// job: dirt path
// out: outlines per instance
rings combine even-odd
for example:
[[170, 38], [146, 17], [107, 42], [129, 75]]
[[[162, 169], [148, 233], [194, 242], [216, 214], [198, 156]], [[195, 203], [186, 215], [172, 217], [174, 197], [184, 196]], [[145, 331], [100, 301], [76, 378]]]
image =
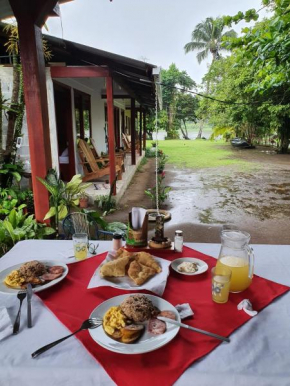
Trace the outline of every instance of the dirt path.
[[[249, 162], [249, 167], [242, 169], [236, 166], [194, 170], [177, 168], [171, 165], [167, 165], [165, 183], [172, 187], [168, 203], [162, 207], [171, 212], [172, 220], [166, 223], [166, 235], [172, 238], [176, 229], [183, 229], [185, 241], [200, 242], [220, 242], [219, 234], [223, 224], [232, 224], [250, 233], [252, 237], [251, 242], [263, 244], [290, 244], [290, 155], [279, 155], [267, 148], [260, 147], [254, 150], [232, 150], [233, 156]], [[117, 212], [107, 217], [108, 221], [120, 221], [127, 222], [129, 209], [133, 206], [141, 206], [147, 208], [152, 206], [148, 197], [144, 195], [144, 190], [149, 187], [153, 187], [155, 183], [154, 166], [154, 160], [150, 158], [141, 171], [136, 173], [132, 182], [119, 204], [120, 208]]]

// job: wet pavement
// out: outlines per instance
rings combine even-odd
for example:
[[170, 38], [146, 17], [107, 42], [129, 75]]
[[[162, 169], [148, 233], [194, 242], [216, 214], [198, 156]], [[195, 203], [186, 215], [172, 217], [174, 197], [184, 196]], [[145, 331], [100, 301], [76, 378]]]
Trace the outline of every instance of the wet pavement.
[[[279, 155], [266, 148], [260, 148], [256, 150], [245, 150], [234, 153], [233, 155], [249, 162], [249, 167], [230, 166], [195, 170], [178, 168], [173, 165], [167, 165], [165, 183], [172, 188], [168, 202], [162, 207], [171, 212], [172, 220], [166, 224], [166, 235], [172, 238], [176, 229], [184, 230], [184, 240], [195, 242], [220, 242], [219, 234], [223, 224], [231, 224], [250, 233], [252, 243], [271, 244], [290, 244], [290, 155]], [[137, 198], [132, 189], [131, 193], [127, 192], [130, 201], [126, 203], [127, 198], [123, 198], [123, 211], [136, 204], [149, 208], [151, 203], [143, 199], [140, 189]], [[144, 185], [150, 183], [154, 184], [154, 176], [148, 174], [150, 170], [150, 162], [147, 166], [148, 171], [143, 171], [143, 176], [135, 175], [135, 186], [139, 186], [141, 180]]]

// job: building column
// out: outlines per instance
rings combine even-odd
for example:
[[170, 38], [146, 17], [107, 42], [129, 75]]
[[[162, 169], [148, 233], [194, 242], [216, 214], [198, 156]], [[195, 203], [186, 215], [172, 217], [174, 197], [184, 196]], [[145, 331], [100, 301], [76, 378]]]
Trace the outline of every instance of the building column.
[[132, 165], [136, 165], [136, 154], [135, 139], [136, 141], [135, 134], [135, 119], [136, 115], [135, 100], [134, 98], [131, 98], [131, 163]]
[[[107, 103], [107, 108], [108, 130], [108, 144], [109, 154], [110, 176], [110, 186], [114, 183], [116, 176], [115, 150], [115, 141], [114, 118], [114, 113], [113, 90], [113, 80], [111, 76], [106, 77], [106, 81]], [[116, 195], [116, 183], [114, 186], [113, 195]]]
[[143, 150], [146, 150], [146, 110], [143, 110]]
[[15, 13], [18, 25], [20, 45], [20, 52], [23, 75], [24, 92], [25, 100], [29, 141], [30, 160], [31, 164], [32, 183], [34, 196], [35, 216], [36, 220], [42, 222], [49, 209], [49, 195], [47, 190], [37, 179], [37, 177], [45, 178], [48, 169], [52, 167], [48, 111], [45, 65], [43, 52], [41, 28], [35, 25], [30, 13]]
[[142, 114], [143, 110], [140, 105], [139, 120], [139, 155], [142, 156]]

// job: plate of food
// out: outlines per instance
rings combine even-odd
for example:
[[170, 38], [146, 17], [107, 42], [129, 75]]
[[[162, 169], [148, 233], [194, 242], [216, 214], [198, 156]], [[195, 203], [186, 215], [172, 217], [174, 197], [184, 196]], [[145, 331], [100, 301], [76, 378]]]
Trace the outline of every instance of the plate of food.
[[28, 262], [15, 265], [8, 268], [0, 272], [0, 292], [7, 294], [16, 294], [20, 289], [25, 289], [28, 283], [31, 283], [35, 293], [46, 289], [58, 283], [64, 279], [68, 273], [68, 269], [67, 265], [58, 261], [49, 260], [41, 261], [34, 260]]
[[131, 295], [122, 295], [114, 297], [102, 303], [94, 309], [90, 316], [92, 318], [100, 318], [104, 321], [102, 327], [89, 330], [91, 337], [101, 346], [108, 350], [122, 354], [139, 354], [153, 351], [169, 343], [177, 334], [180, 327], [163, 322], [156, 317], [161, 316], [174, 319], [180, 323], [180, 317], [175, 307], [164, 299], [151, 295], [146, 295], [135, 293]]
[[110, 286], [116, 288], [135, 291], [142, 289], [146, 289], [158, 294], [158, 295], [162, 295], [164, 291], [169, 273], [170, 261], [154, 256], [146, 252], [139, 252], [135, 253], [120, 249], [114, 254], [109, 253], [107, 257], [100, 265], [95, 272], [89, 284], [88, 288], [94, 288], [100, 286]]
[[208, 265], [204, 261], [197, 258], [186, 257], [173, 260], [171, 264], [172, 269], [178, 273], [184, 275], [190, 276], [202, 274], [208, 270]]

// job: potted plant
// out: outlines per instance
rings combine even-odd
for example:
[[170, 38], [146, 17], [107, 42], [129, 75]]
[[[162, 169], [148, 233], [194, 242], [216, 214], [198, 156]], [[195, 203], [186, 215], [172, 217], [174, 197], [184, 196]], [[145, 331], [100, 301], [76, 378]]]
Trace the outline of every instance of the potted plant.
[[89, 199], [88, 195], [84, 192], [82, 192], [78, 195], [79, 201], [79, 207], [82, 208], [86, 208], [88, 207]]

